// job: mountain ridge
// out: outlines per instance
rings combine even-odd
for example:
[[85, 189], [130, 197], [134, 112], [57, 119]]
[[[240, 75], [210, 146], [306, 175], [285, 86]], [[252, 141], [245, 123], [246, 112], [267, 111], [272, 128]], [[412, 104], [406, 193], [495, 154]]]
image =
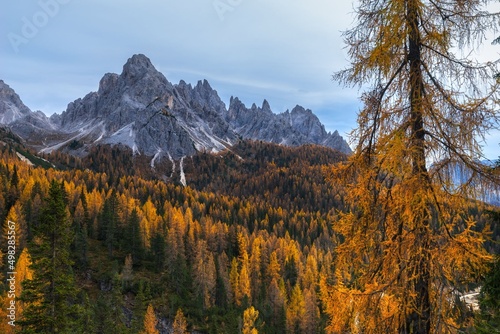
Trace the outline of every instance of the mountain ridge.
[[218, 152], [232, 146], [240, 139], [261, 140], [291, 146], [314, 144], [330, 147], [345, 153], [351, 153], [349, 146], [337, 132], [327, 132], [319, 120], [311, 111], [300, 106], [280, 114], [274, 114], [268, 102], [264, 100], [260, 109], [254, 104], [249, 109], [236, 97], [232, 97], [228, 107], [206, 80], [201, 80], [194, 86], [182, 80], [177, 84], [173, 84], [160, 72], [145, 55], [137, 54], [128, 59], [121, 74], [107, 73], [100, 80], [98, 90], [69, 103], [64, 112], [47, 117], [41, 112], [33, 112], [26, 107], [14, 91], [2, 81], [0, 87], [0, 115], [1, 123], [8, 126], [31, 146], [46, 153], [56, 150], [64, 150], [74, 155], [84, 156], [90, 147], [97, 144], [123, 145], [131, 148], [135, 154], [176, 159], [193, 155], [197, 152]]

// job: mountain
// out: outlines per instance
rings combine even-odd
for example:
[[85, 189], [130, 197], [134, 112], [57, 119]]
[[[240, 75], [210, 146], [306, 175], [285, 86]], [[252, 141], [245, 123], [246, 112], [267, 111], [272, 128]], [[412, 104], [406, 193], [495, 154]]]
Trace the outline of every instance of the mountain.
[[32, 112], [22, 101], [18, 95], [11, 87], [0, 80], [0, 125], [8, 127], [17, 135], [24, 139], [28, 139], [28, 143], [35, 144], [40, 142], [40, 138], [45, 138], [49, 136], [56, 136], [60, 133], [57, 128], [43, 112], [39, 111]]
[[62, 114], [55, 114], [48, 118], [40, 112], [31, 112], [8, 86], [0, 86], [1, 99], [5, 107], [1, 109], [4, 122], [33, 147], [43, 152], [62, 150], [78, 156], [86, 156], [90, 147], [100, 144], [121, 145], [131, 148], [134, 154], [150, 156], [155, 160], [164, 157], [179, 159], [185, 156], [191, 156], [197, 152], [218, 152], [232, 146], [241, 139], [252, 139], [292, 146], [307, 144], [319, 144], [347, 153], [352, 152], [338, 132], [328, 133], [317, 117], [309, 110], [299, 106], [280, 114], [274, 114], [266, 100], [260, 109], [254, 105], [248, 110], [238, 98], [231, 98], [229, 109], [206, 80], [200, 81], [194, 86], [183, 81], [175, 85], [171, 83], [157, 70], [146, 56], [139, 54], [128, 59], [121, 74], [107, 73], [100, 81], [98, 90], [70, 103]]
[[225, 118], [235, 130], [239, 134], [245, 139], [261, 140], [274, 143], [283, 144], [289, 146], [299, 146], [307, 143], [320, 145], [336, 149], [344, 153], [350, 153], [351, 151], [345, 140], [339, 135], [337, 131], [333, 133], [326, 132], [324, 126], [316, 116], [309, 109], [305, 109], [298, 105], [289, 112], [288, 110], [280, 114], [273, 113], [270, 108], [269, 104], [266, 99], [259, 109], [254, 103], [251, 108], [247, 109], [243, 103], [237, 98], [231, 98], [229, 108]]
[[0, 124], [8, 125], [19, 119], [20, 119], [32, 112], [28, 107], [24, 105], [20, 98], [10, 86], [6, 85], [4, 81], [0, 80]]

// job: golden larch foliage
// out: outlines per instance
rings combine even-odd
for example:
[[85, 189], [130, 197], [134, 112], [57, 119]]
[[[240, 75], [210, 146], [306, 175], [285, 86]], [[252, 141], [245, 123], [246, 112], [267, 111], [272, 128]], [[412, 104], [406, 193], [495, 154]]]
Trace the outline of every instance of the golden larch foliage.
[[258, 330], [255, 327], [255, 323], [258, 318], [259, 314], [259, 312], [252, 306], [251, 306], [245, 310], [243, 314], [243, 323], [242, 334], [258, 334]]
[[150, 303], [147, 308], [146, 313], [144, 319], [144, 324], [143, 329], [140, 334], [159, 334], [159, 332], [157, 328], [156, 328], [158, 321], [155, 314], [153, 306]]
[[173, 324], [173, 334], [186, 334], [187, 332], [187, 325], [188, 327], [187, 321], [182, 310], [182, 309], [179, 308], [176, 313]]

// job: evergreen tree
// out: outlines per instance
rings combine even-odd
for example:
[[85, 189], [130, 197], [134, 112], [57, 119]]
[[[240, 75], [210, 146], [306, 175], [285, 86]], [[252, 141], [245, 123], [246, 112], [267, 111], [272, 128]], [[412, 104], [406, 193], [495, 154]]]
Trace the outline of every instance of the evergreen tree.
[[490, 271], [486, 277], [482, 287], [479, 300], [480, 310], [478, 322], [476, 328], [478, 333], [483, 334], [487, 334], [500, 333], [500, 256], [497, 256], [491, 267]]
[[70, 252], [71, 238], [71, 221], [69, 215], [64, 185], [55, 180], [51, 182], [48, 197], [42, 210], [41, 216], [32, 241], [29, 246], [32, 264], [29, 266], [33, 273], [33, 278], [23, 281], [23, 290], [21, 298], [25, 305], [24, 318], [21, 324], [21, 333], [68, 333], [75, 330], [75, 322], [79, 317], [76, 301], [77, 291], [74, 280]]
[[112, 284], [111, 295], [100, 295], [98, 300], [96, 312], [97, 316], [97, 324], [98, 332], [101, 333], [118, 334], [127, 333], [126, 321], [124, 311], [124, 299], [121, 290], [121, 286], [119, 277], [116, 273], [112, 279]]
[[164, 268], [166, 253], [166, 245], [165, 238], [159, 233], [155, 233], [151, 241], [151, 254], [153, 261], [153, 267], [156, 272], [162, 272]]
[[140, 223], [140, 219], [136, 208], [134, 208], [129, 216], [126, 231], [123, 238], [123, 250], [128, 254], [132, 254], [133, 263], [139, 266], [144, 256], [144, 251], [143, 242], [141, 238]]
[[75, 332], [88, 333], [97, 333], [96, 312], [96, 306], [93, 300], [90, 299], [86, 292], [82, 292], [81, 297], [82, 301], [81, 310], [81, 315], [78, 323], [79, 329]]
[[6, 198], [5, 207], [5, 212], [8, 212], [18, 199], [19, 197], [19, 191], [18, 187], [19, 183], [19, 178], [17, 169], [17, 165], [14, 165], [12, 174], [10, 178], [10, 186], [9, 186]]
[[[83, 269], [87, 267], [88, 263], [88, 241], [87, 226], [85, 222], [86, 218], [85, 217], [84, 208], [80, 200], [75, 211], [74, 216], [72, 227], [73, 232], [74, 236], [71, 249], [74, 256], [75, 266]], [[78, 214], [81, 213], [81, 215]]]
[[144, 285], [143, 281], [139, 281], [138, 291], [135, 297], [134, 302], [133, 312], [131, 324], [131, 333], [138, 333], [141, 329], [143, 327], [146, 308], [145, 302]]
[[113, 333], [115, 326], [114, 320], [112, 317], [112, 302], [108, 295], [104, 294], [100, 294], [97, 298], [95, 315], [96, 315], [95, 321], [95, 325], [98, 333]]
[[99, 231], [99, 239], [104, 241], [107, 247], [108, 251], [108, 256], [111, 257], [119, 239], [119, 208], [119, 204], [116, 191], [113, 191], [109, 197], [105, 200], [103, 208], [101, 213]]
[[111, 292], [112, 294], [111, 298], [112, 302], [111, 309], [112, 309], [111, 313], [111, 317], [115, 325], [115, 329], [114, 329], [113, 333], [122, 333], [126, 331], [126, 320], [124, 312], [124, 308], [125, 304], [124, 295], [123, 296], [120, 282], [118, 275], [115, 275], [112, 282], [113, 287]]

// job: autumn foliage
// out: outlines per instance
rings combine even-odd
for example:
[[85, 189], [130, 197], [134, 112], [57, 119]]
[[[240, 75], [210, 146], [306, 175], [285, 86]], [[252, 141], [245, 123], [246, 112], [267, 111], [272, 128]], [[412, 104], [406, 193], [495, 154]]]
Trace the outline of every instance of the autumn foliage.
[[[360, 211], [370, 212], [370, 195], [341, 185], [324, 172], [346, 159], [344, 155], [324, 148], [309, 146], [289, 148], [258, 142], [242, 142], [229, 151], [218, 154], [202, 154], [183, 160], [188, 187], [180, 186], [177, 175], [158, 179], [159, 166], [154, 172], [140, 170], [151, 167], [129, 155], [130, 164], [136, 164], [133, 172], [114, 170], [112, 164], [105, 167], [110, 173], [91, 169], [81, 160], [72, 161], [83, 168], [32, 167], [20, 161], [14, 151], [16, 145], [9, 142], [0, 148], [0, 202], [3, 222], [9, 217], [20, 222], [19, 255], [17, 272], [28, 280], [40, 276], [39, 287], [50, 281], [38, 265], [31, 265], [45, 255], [37, 247], [39, 238], [49, 238], [52, 234], [42, 223], [47, 215], [52, 191], [61, 184], [58, 212], [69, 219], [57, 249], [65, 254], [63, 277], [66, 313], [72, 320], [63, 326], [74, 333], [105, 332], [135, 333], [155, 331], [168, 323], [179, 333], [194, 330], [209, 333], [321, 333], [335, 331], [328, 319], [334, 314], [346, 326], [356, 326], [356, 322], [344, 313], [331, 313], [339, 304], [348, 305], [353, 310], [373, 306], [372, 301], [377, 300], [374, 317], [360, 314], [358, 318], [369, 326], [380, 326], [379, 319], [389, 327], [403, 320], [398, 314], [407, 290], [389, 289], [384, 279], [399, 279], [398, 272], [384, 273], [369, 281], [358, 274], [380, 264], [384, 269], [404, 257], [404, 250], [416, 250], [415, 236], [408, 231], [399, 239], [392, 240], [396, 231], [389, 229], [381, 246], [377, 246], [376, 241], [385, 237], [368, 226]], [[443, 245], [442, 251], [452, 255], [446, 265], [459, 268], [469, 266], [468, 248], [459, 246], [470, 242], [467, 237], [476, 233], [471, 220], [463, 219], [460, 231], [450, 231], [461, 238], [453, 246]], [[373, 233], [374, 242], [361, 244], [342, 243], [342, 238], [352, 232], [354, 237], [360, 233]], [[347, 265], [356, 258], [354, 251], [361, 251], [368, 261], [365, 267], [354, 267], [352, 273], [334, 262], [341, 260]], [[376, 258], [367, 251], [376, 250], [382, 255], [384, 247], [391, 244], [401, 244], [401, 255]], [[436, 274], [453, 280], [458, 273], [436, 263]], [[468, 210], [466, 215], [484, 226], [488, 221], [480, 210]], [[404, 205], [405, 193], [402, 187], [398, 198], [393, 204], [395, 209]], [[22, 309], [40, 309], [27, 298], [23, 300]], [[61, 167], [66, 165], [64, 154], [58, 153], [53, 156]], [[101, 150], [101, 154], [121, 154], [124, 160], [128, 152]], [[359, 169], [364, 178], [373, 177], [373, 170]], [[336, 222], [351, 219], [351, 229]], [[34, 245], [35, 261], [28, 256], [32, 251], [28, 245]], [[352, 199], [361, 205], [350, 211]], [[37, 292], [37, 285], [27, 285], [32, 293]], [[406, 209], [406, 219], [411, 219], [413, 213]], [[383, 189], [385, 196], [397, 193]], [[20, 309], [19, 320], [26, 318]], [[2, 285], [2, 303], [6, 300]], [[476, 208], [464, 201], [467, 208]]]

